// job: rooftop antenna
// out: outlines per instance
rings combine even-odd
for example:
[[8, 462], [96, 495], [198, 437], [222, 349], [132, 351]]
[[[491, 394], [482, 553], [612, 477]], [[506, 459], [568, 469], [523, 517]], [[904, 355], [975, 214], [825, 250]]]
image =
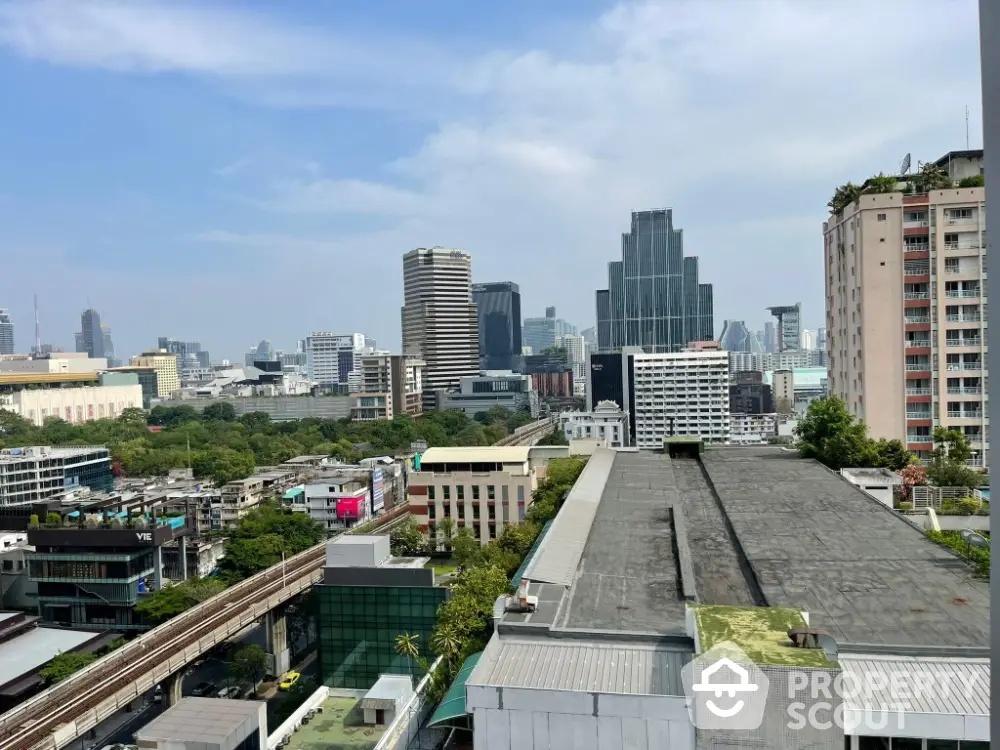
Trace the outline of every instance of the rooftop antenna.
[[911, 165], [911, 154], [907, 153], [902, 160], [900, 166], [900, 175], [907, 175], [910, 169]]
[[38, 309], [38, 296], [36, 292], [34, 295], [34, 310], [35, 332], [35, 351], [36, 355], [40, 356], [42, 352], [41, 343], [39, 318]]

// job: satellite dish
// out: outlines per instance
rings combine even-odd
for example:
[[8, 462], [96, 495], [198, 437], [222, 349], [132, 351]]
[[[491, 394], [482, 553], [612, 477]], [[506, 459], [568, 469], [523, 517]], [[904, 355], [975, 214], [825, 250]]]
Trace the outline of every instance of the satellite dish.
[[905, 176], [909, 172], [911, 165], [911, 154], [907, 153], [903, 159], [900, 165], [900, 174]]
[[987, 548], [990, 546], [988, 540], [982, 535], [971, 530], [966, 529], [961, 531], [960, 534], [961, 538], [971, 547], [980, 548]]

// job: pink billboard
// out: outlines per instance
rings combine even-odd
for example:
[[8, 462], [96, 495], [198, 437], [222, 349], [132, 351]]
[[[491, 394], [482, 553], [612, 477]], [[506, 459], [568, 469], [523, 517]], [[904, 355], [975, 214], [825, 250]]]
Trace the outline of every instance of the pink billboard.
[[338, 519], [347, 520], [358, 520], [365, 511], [365, 496], [357, 497], [340, 498], [337, 502], [337, 515]]

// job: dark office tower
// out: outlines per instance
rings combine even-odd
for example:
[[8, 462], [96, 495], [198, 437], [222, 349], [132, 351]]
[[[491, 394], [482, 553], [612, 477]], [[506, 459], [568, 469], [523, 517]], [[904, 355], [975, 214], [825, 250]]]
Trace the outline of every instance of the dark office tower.
[[648, 352], [678, 352], [691, 341], [712, 339], [711, 285], [698, 283], [697, 258], [684, 259], [682, 230], [673, 228], [671, 208], [631, 213], [631, 231], [622, 235], [622, 260], [609, 263], [608, 289], [597, 291], [598, 348], [605, 351], [637, 346]]
[[477, 307], [477, 317], [479, 337], [479, 363], [482, 370], [520, 370], [521, 342], [521, 316], [519, 286], [511, 282], [472, 284], [472, 298]]
[[81, 341], [84, 351], [92, 358], [105, 358], [105, 337], [99, 313], [93, 309], [86, 309], [81, 316]]

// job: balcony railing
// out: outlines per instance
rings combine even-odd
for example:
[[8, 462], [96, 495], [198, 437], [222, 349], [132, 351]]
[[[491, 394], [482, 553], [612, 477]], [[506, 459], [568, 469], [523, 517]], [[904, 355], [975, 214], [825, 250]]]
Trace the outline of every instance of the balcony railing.
[[947, 363], [946, 368], [949, 371], [977, 371], [982, 369], [982, 362], [964, 362], [962, 363]]
[[926, 348], [930, 347], [931, 343], [929, 338], [927, 339], [918, 339], [906, 340], [905, 344], [907, 348]]
[[930, 316], [921, 316], [913, 317], [911, 316], [904, 319], [906, 324], [911, 324], [930, 323]]
[[977, 314], [947, 314], [945, 319], [949, 322], [981, 322], [981, 316]]
[[913, 411], [907, 410], [906, 415], [906, 419], [930, 419], [931, 415], [930, 411]]
[[916, 268], [911, 267], [907, 268], [904, 268], [904, 276], [924, 276], [929, 275], [929, 265], [924, 267]]
[[981, 338], [975, 337], [977, 338], [958, 338], [946, 339], [946, 346], [951, 347], [976, 347], [980, 346], [982, 342]]
[[911, 434], [907, 433], [906, 439], [908, 443], [932, 443], [932, 437], [929, 435], [923, 435]]
[[932, 392], [932, 388], [906, 388], [906, 395], [911, 396], [929, 396]]
[[904, 300], [925, 300], [929, 299], [929, 292], [904, 292]]
[[982, 388], [978, 385], [973, 387], [951, 387], [947, 388], [947, 394], [952, 395], [982, 395]]
[[922, 252], [929, 251], [929, 243], [908, 243], [904, 245], [904, 252]]
[[978, 216], [974, 215], [970, 217], [950, 217], [945, 220], [948, 225], [957, 225], [974, 223], [978, 223]]
[[964, 251], [969, 250], [980, 250], [981, 246], [978, 244], [972, 244], [964, 245], [957, 242], [944, 242], [944, 249], [948, 251], [955, 251], [960, 250]]
[[930, 364], [928, 361], [923, 363], [906, 363], [905, 367], [906, 371], [912, 372], [917, 371], [930, 371]]
[[964, 290], [946, 290], [946, 297], [951, 298], [975, 298], [981, 296], [981, 291], [978, 289], [968, 289]]
[[947, 414], [948, 418], [957, 419], [981, 419], [983, 415], [983, 411], [948, 411]]

